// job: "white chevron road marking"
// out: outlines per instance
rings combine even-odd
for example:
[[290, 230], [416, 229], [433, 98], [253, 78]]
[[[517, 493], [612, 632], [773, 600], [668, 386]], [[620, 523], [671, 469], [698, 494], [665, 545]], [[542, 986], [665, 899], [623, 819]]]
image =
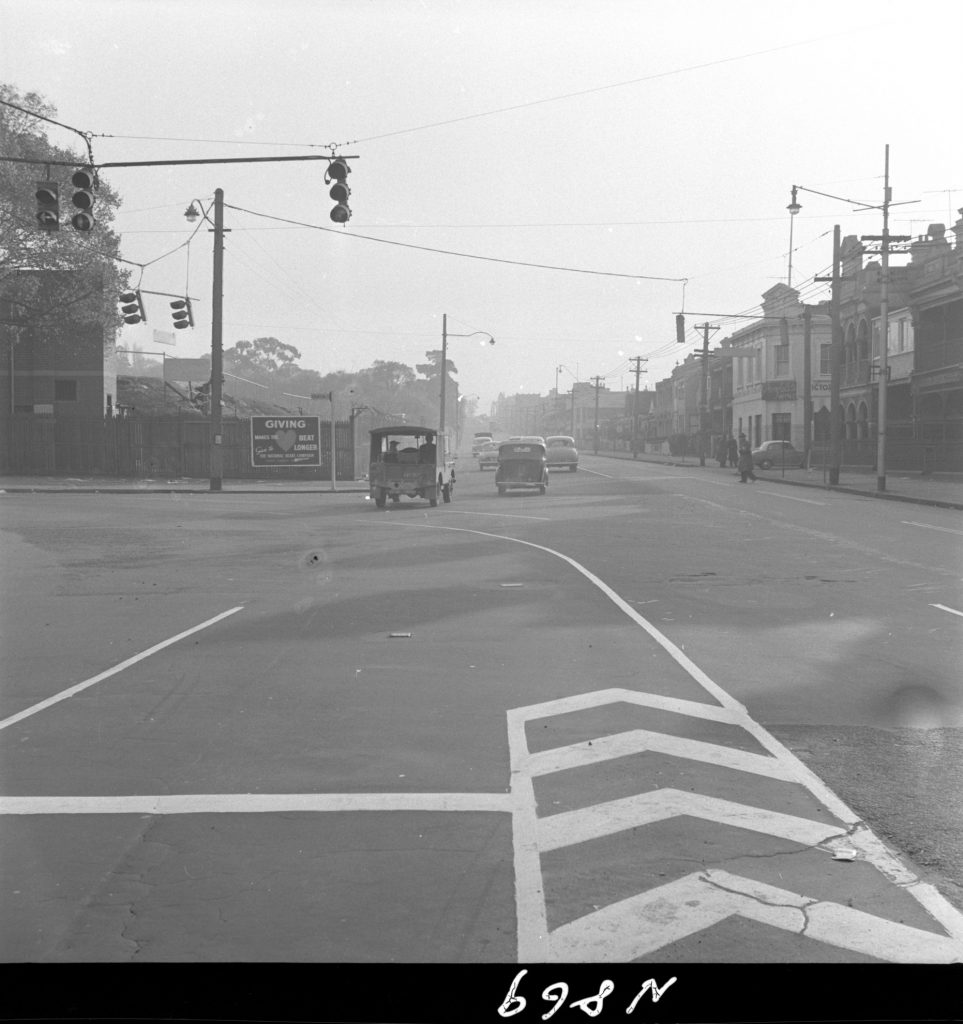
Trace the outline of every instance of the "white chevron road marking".
[[734, 915], [883, 961], [906, 963], [954, 963], [963, 961], [963, 947], [958, 940], [893, 922], [835, 903], [825, 902], [724, 871], [711, 870], [693, 874], [609, 906], [561, 926], [547, 935], [533, 961], [592, 962], [628, 962], [699, 932]]
[[682, 815], [775, 836], [805, 846], [815, 846], [833, 837], [844, 837], [847, 831], [839, 826], [763, 809], [696, 793], [667, 788], [538, 819], [538, 846], [544, 852], [587, 841]]
[[534, 753], [520, 759], [519, 768], [537, 776], [649, 751], [731, 768], [789, 782], [793, 777], [788, 767], [771, 756], [755, 754], [717, 744], [641, 729], [592, 739], [591, 744], [585, 742]]

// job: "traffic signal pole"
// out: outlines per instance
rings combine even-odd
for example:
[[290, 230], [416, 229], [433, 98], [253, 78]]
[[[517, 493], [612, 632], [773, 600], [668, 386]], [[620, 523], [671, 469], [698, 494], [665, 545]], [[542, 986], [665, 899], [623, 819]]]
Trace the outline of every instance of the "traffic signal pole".
[[211, 361], [211, 418], [210, 491], [221, 491], [223, 474], [222, 389], [223, 357], [222, 331], [223, 325], [223, 245], [224, 223], [224, 192], [219, 187], [214, 194], [214, 230]]

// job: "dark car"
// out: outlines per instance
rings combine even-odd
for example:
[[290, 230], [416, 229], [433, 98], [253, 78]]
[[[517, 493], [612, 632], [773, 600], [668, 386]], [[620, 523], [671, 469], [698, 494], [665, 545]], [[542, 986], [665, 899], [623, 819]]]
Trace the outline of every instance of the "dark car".
[[787, 441], [781, 440], [770, 440], [763, 443], [752, 451], [753, 464], [761, 469], [780, 468], [800, 468], [804, 465], [805, 454]]

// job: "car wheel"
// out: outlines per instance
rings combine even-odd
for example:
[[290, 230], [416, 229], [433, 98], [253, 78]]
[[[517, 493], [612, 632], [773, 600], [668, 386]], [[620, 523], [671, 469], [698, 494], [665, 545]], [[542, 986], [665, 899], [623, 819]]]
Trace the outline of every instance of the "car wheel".
[[375, 503], [377, 507], [384, 508], [386, 504], [386, 492], [382, 489], [378, 489], [375, 493]]
[[401, 496], [400, 494], [391, 494], [391, 501], [396, 504], [400, 502]]
[[543, 496], [546, 492], [546, 487], [543, 485], [539, 487], [539, 494]]
[[442, 491], [443, 501], [446, 503], [450, 503], [452, 499], [452, 486], [450, 483], [443, 485]]
[[506, 490], [507, 489], [503, 486], [499, 485], [498, 488], [498, 495], [501, 497], [505, 496]]
[[768, 469], [772, 468], [773, 462], [768, 459], [764, 459], [759, 462], [759, 467], [763, 469]]
[[577, 464], [571, 464], [569, 467], [569, 472], [573, 472], [577, 471]]

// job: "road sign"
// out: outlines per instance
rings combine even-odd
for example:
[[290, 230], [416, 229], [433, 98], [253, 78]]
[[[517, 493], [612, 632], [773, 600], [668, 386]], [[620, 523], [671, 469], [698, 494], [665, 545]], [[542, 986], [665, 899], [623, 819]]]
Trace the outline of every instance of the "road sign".
[[303, 466], [320, 466], [320, 416], [256, 416], [251, 418], [251, 449], [252, 467]]

